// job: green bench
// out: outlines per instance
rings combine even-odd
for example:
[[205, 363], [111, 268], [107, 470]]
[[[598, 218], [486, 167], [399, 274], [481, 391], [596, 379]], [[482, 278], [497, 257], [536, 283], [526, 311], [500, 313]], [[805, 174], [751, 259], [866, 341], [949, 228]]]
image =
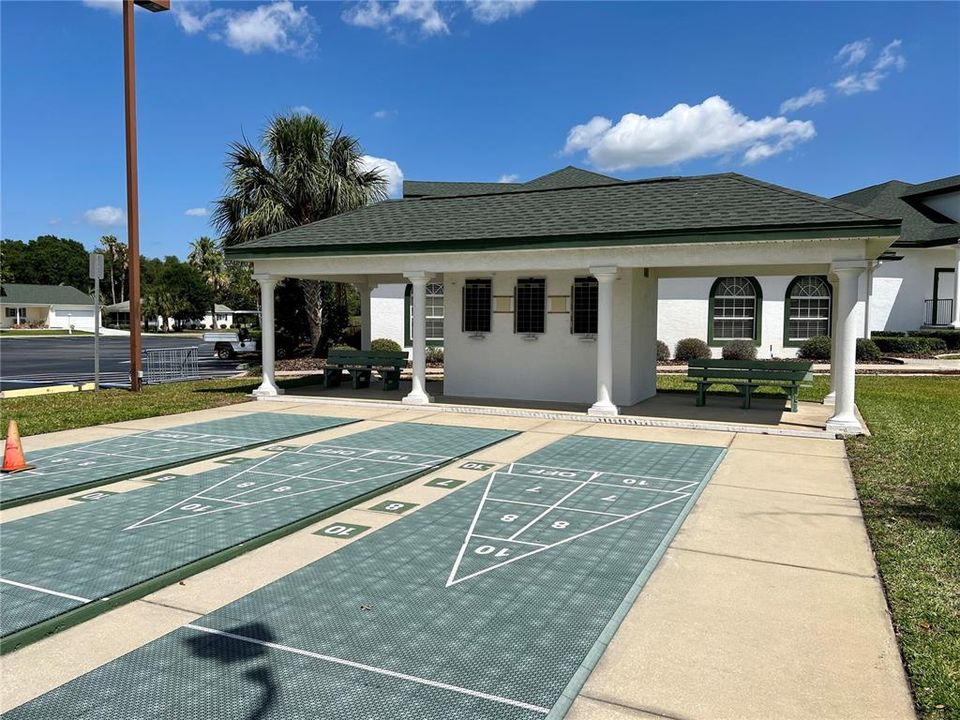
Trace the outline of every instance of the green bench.
[[383, 378], [383, 390], [398, 390], [401, 371], [407, 364], [407, 352], [383, 351], [331, 350], [327, 358], [323, 373], [323, 388], [336, 387], [341, 384], [344, 371], [350, 374], [353, 389], [366, 388], [370, 386], [372, 372], [375, 368]]
[[779, 387], [786, 392], [790, 399], [792, 412], [797, 412], [797, 395], [800, 387], [809, 385], [813, 382], [812, 363], [800, 361], [755, 361], [708, 359], [701, 359], [688, 362], [687, 381], [697, 385], [696, 406], [704, 406], [706, 401], [706, 390], [713, 384], [733, 385], [743, 397], [742, 408], [750, 409], [753, 389], [764, 386]]

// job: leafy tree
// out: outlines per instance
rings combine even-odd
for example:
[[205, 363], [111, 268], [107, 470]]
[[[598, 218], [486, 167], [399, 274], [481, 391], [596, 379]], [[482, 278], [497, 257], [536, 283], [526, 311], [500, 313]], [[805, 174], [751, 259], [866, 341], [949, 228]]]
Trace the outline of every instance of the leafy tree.
[[223, 293], [223, 303], [234, 310], [255, 310], [259, 308], [259, 287], [252, 277], [252, 264], [246, 262], [229, 261], [225, 262], [225, 271], [226, 281]]
[[200, 272], [173, 256], [168, 256], [162, 260], [141, 258], [142, 276], [142, 297], [141, 310], [143, 318], [149, 319], [159, 316], [163, 318], [162, 325], [169, 331], [171, 319], [178, 325], [202, 318], [212, 301], [212, 292]]
[[125, 298], [126, 280], [128, 267], [127, 256], [127, 246], [112, 235], [105, 235], [100, 238], [100, 244], [103, 249], [105, 270], [105, 274], [110, 286], [111, 299], [112, 303], [122, 302]]
[[216, 329], [216, 299], [222, 296], [223, 289], [227, 280], [223, 250], [218, 242], [206, 236], [202, 236], [191, 242], [191, 249], [187, 260], [190, 266], [198, 272], [211, 290], [211, 328]]
[[0, 255], [2, 255], [3, 281], [8, 282], [31, 284], [71, 285], [86, 292], [90, 290], [91, 282], [88, 277], [88, 252], [80, 242], [51, 235], [42, 235], [26, 243], [14, 240], [3, 240], [0, 244]]
[[[354, 138], [333, 130], [326, 122], [311, 114], [293, 113], [272, 118], [263, 132], [259, 148], [246, 140], [230, 144], [227, 162], [227, 193], [214, 204], [213, 223], [220, 232], [225, 245], [230, 246], [346, 212], [385, 198], [387, 182], [380, 171], [363, 169], [361, 144]], [[323, 325], [326, 303], [346, 300], [344, 293], [334, 294], [317, 281], [301, 280], [312, 342], [316, 352], [322, 352], [322, 339], [326, 341]], [[276, 315], [281, 318], [289, 317], [291, 308], [284, 308]], [[331, 312], [335, 317], [343, 313]]]

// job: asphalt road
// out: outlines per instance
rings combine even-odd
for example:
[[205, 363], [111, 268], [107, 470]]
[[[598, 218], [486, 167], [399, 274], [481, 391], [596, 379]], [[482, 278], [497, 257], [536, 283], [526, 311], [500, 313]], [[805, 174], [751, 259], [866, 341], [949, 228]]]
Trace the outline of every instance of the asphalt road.
[[[7, 390], [79, 382], [93, 381], [94, 357], [94, 340], [93, 336], [47, 337], [42, 336], [16, 337], [0, 336], [0, 390]], [[202, 377], [225, 377], [236, 373], [240, 360], [221, 361], [214, 356], [212, 344], [202, 342], [200, 338], [179, 336], [161, 337], [143, 336], [143, 348], [199, 346], [199, 370]], [[129, 384], [129, 338], [125, 336], [100, 337], [100, 370], [101, 384]]]

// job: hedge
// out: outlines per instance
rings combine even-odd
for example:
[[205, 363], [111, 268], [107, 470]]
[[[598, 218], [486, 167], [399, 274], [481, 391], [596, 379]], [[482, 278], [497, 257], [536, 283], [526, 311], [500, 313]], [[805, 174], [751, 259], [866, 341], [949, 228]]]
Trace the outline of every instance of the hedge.
[[902, 337], [875, 337], [874, 341], [881, 352], [899, 354], [935, 355], [947, 351], [947, 345], [945, 341], [937, 337], [914, 336]]
[[712, 357], [712, 353], [706, 342], [700, 339], [694, 338], [684, 338], [677, 342], [674, 354], [674, 359], [680, 361], [688, 361], [698, 359], [706, 359]]

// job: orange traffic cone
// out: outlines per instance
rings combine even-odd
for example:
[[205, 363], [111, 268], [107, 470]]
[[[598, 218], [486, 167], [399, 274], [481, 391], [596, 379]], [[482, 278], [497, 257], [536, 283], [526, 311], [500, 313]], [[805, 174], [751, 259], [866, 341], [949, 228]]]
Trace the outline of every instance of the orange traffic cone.
[[36, 466], [27, 464], [23, 453], [21, 440], [17, 421], [11, 420], [9, 424], [2, 467], [0, 472], [5, 473], [12, 473], [32, 469]]

